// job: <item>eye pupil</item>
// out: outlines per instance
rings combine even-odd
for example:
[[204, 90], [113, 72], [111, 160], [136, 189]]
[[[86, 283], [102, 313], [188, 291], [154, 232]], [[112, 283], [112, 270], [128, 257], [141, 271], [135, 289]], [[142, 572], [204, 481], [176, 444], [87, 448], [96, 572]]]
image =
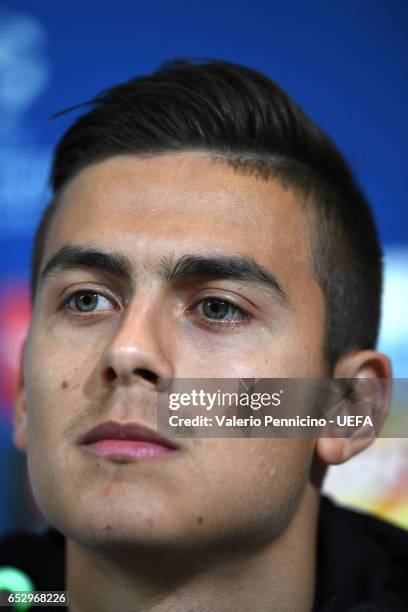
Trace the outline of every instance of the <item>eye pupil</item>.
[[203, 311], [205, 315], [209, 318], [216, 319], [220, 319], [225, 318], [229, 311], [231, 305], [228, 302], [220, 300], [211, 299], [204, 301], [203, 307]]
[[75, 305], [79, 311], [92, 311], [96, 307], [98, 298], [97, 294], [91, 294], [87, 293], [85, 294], [78, 294], [75, 298]]

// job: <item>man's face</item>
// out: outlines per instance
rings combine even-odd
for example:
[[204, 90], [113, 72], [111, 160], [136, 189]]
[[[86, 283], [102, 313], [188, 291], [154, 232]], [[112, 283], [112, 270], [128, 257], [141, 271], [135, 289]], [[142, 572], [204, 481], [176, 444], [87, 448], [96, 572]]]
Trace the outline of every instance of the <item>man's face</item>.
[[[147, 158], [120, 156], [86, 168], [66, 186], [49, 233], [42, 268], [66, 245], [99, 251], [127, 260], [127, 274], [90, 267], [56, 268], [39, 286], [24, 357], [24, 388], [17, 405], [28, 411], [27, 444], [29, 471], [35, 498], [48, 520], [69, 537], [87, 545], [123, 541], [149, 545], [185, 546], [248, 535], [267, 538], [283, 528], [290, 509], [307, 482], [313, 451], [312, 439], [183, 438], [177, 451], [153, 459], [120, 461], [87, 453], [78, 444], [78, 438], [104, 420], [138, 421], [155, 429], [154, 403], [161, 379], [180, 378], [214, 378], [323, 377], [324, 298], [313, 274], [305, 215], [297, 195], [273, 179], [266, 181], [236, 173], [232, 168], [203, 154], [185, 153]], [[227, 278], [218, 272], [208, 274], [208, 261], [233, 258], [247, 257], [275, 278], [286, 298], [270, 284], [253, 279]], [[188, 256], [206, 264], [184, 266], [182, 275], [173, 273]], [[101, 296], [96, 298], [72, 298], [73, 293], [83, 291]]]

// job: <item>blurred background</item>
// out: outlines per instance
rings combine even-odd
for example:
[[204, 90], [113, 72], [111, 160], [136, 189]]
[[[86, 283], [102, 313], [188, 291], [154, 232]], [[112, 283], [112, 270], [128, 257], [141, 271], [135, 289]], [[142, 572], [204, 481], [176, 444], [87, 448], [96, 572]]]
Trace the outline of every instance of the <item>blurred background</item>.
[[[48, 197], [47, 176], [53, 147], [77, 113], [49, 120], [55, 112], [88, 99], [107, 86], [151, 70], [170, 57], [181, 56], [213, 57], [238, 62], [261, 70], [282, 85], [316, 122], [328, 131], [344, 153], [373, 205], [385, 251], [386, 279], [380, 349], [392, 357], [396, 378], [408, 378], [408, 192], [407, 171], [408, 149], [408, 4], [405, 0], [259, 1], [236, 0], [104, 1], [0, 0], [0, 438], [0, 533], [18, 527], [39, 529], [44, 523], [31, 498], [24, 457], [13, 448], [11, 434], [12, 394], [19, 354], [29, 320], [28, 275], [32, 235]], [[348, 463], [331, 469], [324, 488], [334, 497], [351, 506], [365, 509], [408, 528], [408, 448], [406, 438], [379, 438], [371, 448]], [[400, 408], [407, 411], [408, 397], [399, 397]]]

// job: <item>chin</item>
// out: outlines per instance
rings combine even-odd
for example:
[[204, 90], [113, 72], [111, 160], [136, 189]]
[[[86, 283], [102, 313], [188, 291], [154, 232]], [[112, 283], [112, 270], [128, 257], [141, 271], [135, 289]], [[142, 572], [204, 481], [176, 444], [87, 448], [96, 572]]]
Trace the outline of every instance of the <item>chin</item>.
[[157, 512], [157, 508], [137, 505], [137, 508], [128, 501], [120, 504], [105, 503], [97, 508], [94, 504], [85, 506], [77, 504], [62, 514], [49, 517], [52, 524], [68, 538], [86, 547], [97, 549], [106, 546], [128, 546], [150, 547], [171, 545], [183, 535], [176, 532], [180, 527], [180, 523], [172, 525], [167, 510], [166, 515]]

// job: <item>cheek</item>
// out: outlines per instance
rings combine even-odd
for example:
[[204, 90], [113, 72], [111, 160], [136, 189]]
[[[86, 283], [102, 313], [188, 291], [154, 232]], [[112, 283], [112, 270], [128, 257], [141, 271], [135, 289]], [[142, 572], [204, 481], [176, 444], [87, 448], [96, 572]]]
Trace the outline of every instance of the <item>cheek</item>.
[[231, 470], [234, 465], [234, 473], [239, 483], [244, 477], [249, 486], [254, 490], [254, 494], [262, 497], [268, 491], [280, 495], [291, 495], [293, 488], [297, 488], [307, 477], [312, 454], [312, 440], [291, 438], [256, 438], [238, 440], [233, 454], [234, 459], [231, 463]]
[[61, 412], [67, 417], [75, 408], [72, 404], [67, 415], [64, 405], [68, 397], [75, 393], [80, 392], [90, 374], [98, 362], [100, 351], [98, 339], [94, 337], [88, 337], [84, 335], [55, 333], [53, 329], [31, 334], [27, 348], [25, 366], [25, 382], [27, 397], [30, 406], [41, 420], [41, 413], [46, 415], [47, 419]]
[[89, 359], [85, 350], [69, 353], [63, 343], [51, 343], [45, 339], [41, 343], [31, 339], [27, 348], [26, 365], [24, 369], [26, 394], [28, 410], [28, 461], [33, 490], [40, 483], [49, 483], [54, 474], [63, 473], [63, 467], [67, 454], [64, 439], [64, 431], [75, 419], [81, 408], [81, 397], [88, 370]]
[[208, 440], [202, 444], [198, 456], [201, 481], [200, 486], [207, 490], [207, 497], [211, 500], [212, 512], [216, 513], [218, 521], [224, 524], [226, 529], [233, 528], [250, 530], [254, 525], [261, 536], [270, 537], [280, 532], [287, 523], [300, 500], [308, 479], [313, 453], [313, 443], [311, 439], [228, 439]]
[[188, 329], [178, 336], [173, 344], [173, 353], [176, 377], [185, 378], [253, 378], [284, 378], [288, 377], [299, 378], [320, 377], [325, 370], [323, 350], [323, 323], [314, 311], [314, 316], [306, 317], [302, 311], [293, 316], [283, 317], [265, 326], [248, 324], [246, 328], [241, 330], [213, 333]]

